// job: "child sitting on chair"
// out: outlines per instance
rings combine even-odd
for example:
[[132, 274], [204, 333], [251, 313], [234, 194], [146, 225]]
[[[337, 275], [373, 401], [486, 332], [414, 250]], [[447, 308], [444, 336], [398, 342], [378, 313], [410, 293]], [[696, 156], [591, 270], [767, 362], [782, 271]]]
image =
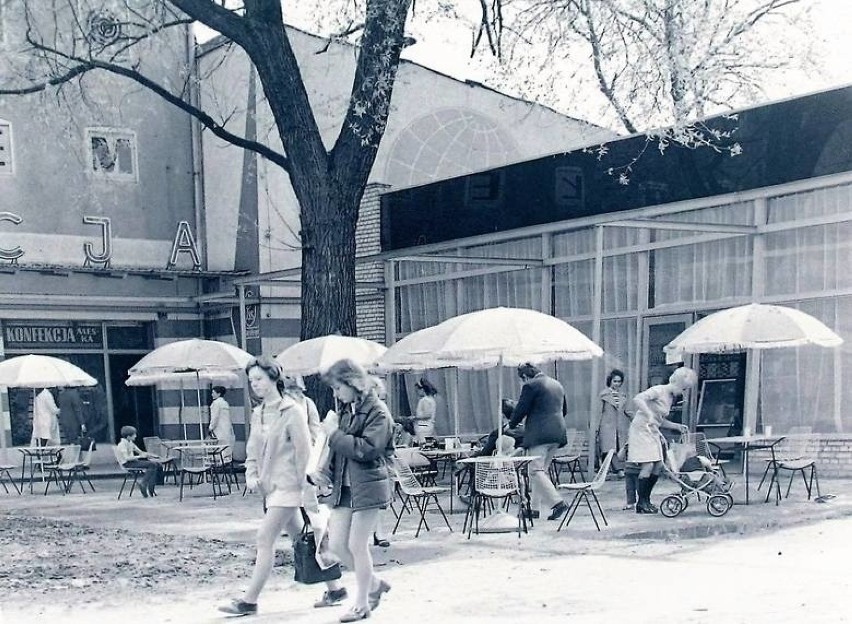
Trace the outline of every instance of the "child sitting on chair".
[[156, 496], [155, 487], [157, 482], [159, 465], [147, 458], [156, 457], [139, 449], [134, 443], [137, 436], [137, 430], [131, 426], [123, 426], [120, 431], [121, 438], [116, 449], [116, 454], [122, 466], [126, 468], [140, 468], [145, 469], [145, 474], [140, 484], [140, 490], [144, 498]]

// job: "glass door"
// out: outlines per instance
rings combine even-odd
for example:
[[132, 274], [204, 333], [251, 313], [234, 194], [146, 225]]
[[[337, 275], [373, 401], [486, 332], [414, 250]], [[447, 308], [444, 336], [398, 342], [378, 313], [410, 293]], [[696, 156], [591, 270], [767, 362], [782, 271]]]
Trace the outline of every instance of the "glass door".
[[[681, 314], [647, 318], [644, 320], [643, 343], [643, 366], [642, 379], [644, 383], [642, 389], [666, 383], [671, 374], [679, 364], [667, 364], [663, 347], [685, 330], [693, 321], [692, 314]], [[690, 424], [686, 416], [690, 411], [684, 408], [683, 400], [679, 401], [673, 405], [668, 419], [679, 423]]]

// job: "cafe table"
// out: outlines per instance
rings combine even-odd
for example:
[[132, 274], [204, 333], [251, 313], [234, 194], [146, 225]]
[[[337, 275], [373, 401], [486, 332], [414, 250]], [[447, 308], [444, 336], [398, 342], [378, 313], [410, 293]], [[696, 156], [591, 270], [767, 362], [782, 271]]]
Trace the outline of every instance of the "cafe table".
[[[441, 461], [442, 465], [442, 479], [446, 476], [447, 466], [463, 458], [469, 457], [475, 450], [468, 446], [452, 448], [438, 448], [428, 449], [418, 448], [419, 453], [436, 464]], [[450, 490], [449, 513], [453, 514], [453, 502], [456, 489], [457, 491], [455, 475], [451, 473], [450, 484]]]
[[[756, 450], [769, 450], [771, 458], [771, 468], [774, 474], [774, 479], [769, 488], [774, 483], [776, 490], [776, 507], [780, 502], [781, 498], [780, 485], [778, 479], [778, 469], [775, 452], [775, 448], [786, 436], [754, 434], [748, 435], [731, 436], [707, 439], [707, 442], [717, 446], [729, 444], [740, 447], [743, 453], [743, 467], [745, 490], [745, 504], [749, 505], [749, 460], [750, 452]], [[768, 502], [770, 494], [769, 490], [764, 502]]]
[[44, 465], [57, 463], [64, 447], [60, 445], [53, 446], [40, 446], [18, 447], [17, 450], [22, 453], [21, 489], [19, 493], [23, 493], [25, 479], [27, 479], [27, 466], [29, 466], [28, 480], [30, 493], [33, 494], [33, 485], [35, 478], [36, 466], [40, 467], [42, 474], [42, 480], [44, 480]]
[[173, 447], [180, 455], [181, 470], [192, 474], [209, 475], [213, 492], [213, 499], [225, 495], [218, 474], [222, 474], [225, 478], [225, 482], [228, 488], [228, 493], [233, 492], [229, 476], [225, 471], [224, 451], [231, 446], [213, 441], [205, 441], [201, 445], [197, 439], [193, 445], [181, 444]]

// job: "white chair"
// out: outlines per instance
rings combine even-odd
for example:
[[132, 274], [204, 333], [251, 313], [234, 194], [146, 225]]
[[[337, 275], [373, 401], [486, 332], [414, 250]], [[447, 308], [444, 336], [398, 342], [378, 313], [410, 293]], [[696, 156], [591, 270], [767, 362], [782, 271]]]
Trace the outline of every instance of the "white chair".
[[564, 469], [570, 471], [570, 483], [576, 483], [578, 474], [582, 481], [583, 475], [580, 463], [582, 448], [586, 436], [583, 432], [576, 429], [567, 429], [567, 442], [557, 450], [553, 458], [550, 469], [550, 477], [553, 483], [558, 486], [561, 481], [561, 475]]
[[398, 515], [393, 531], [393, 535], [397, 532], [402, 516], [402, 510], [415, 509], [419, 510], [420, 518], [415, 536], [419, 536], [421, 528], [430, 529], [426, 520], [426, 513], [430, 504], [434, 504], [444, 519], [448, 528], [452, 533], [452, 528], [444, 511], [439, 502], [439, 496], [450, 492], [450, 487], [432, 486], [424, 488], [405, 461], [397, 457], [391, 457], [390, 464], [402, 502], [402, 509]]
[[77, 445], [68, 445], [63, 448], [60, 460], [55, 464], [44, 467], [48, 472], [44, 493], [46, 496], [52, 481], [58, 485], [62, 484], [63, 495], [68, 493], [70, 489], [71, 475], [76, 471], [80, 461], [80, 452], [81, 448], [79, 444]]
[[[83, 481], [87, 482], [92, 492], [96, 491], [89, 477], [88, 472], [91, 467], [91, 462], [95, 444], [95, 440], [90, 440], [89, 446], [82, 454], [81, 459], [78, 463], [77, 468], [71, 476], [72, 478], [76, 477], [83, 493], [86, 493], [85, 487]], [[69, 480], [69, 492], [72, 487]]]
[[117, 445], [113, 449], [114, 454], [119, 467], [124, 474], [124, 478], [117, 498], [120, 500], [127, 482], [130, 477], [133, 476], [131, 487], [129, 491], [129, 497], [132, 497], [133, 492], [136, 487], [139, 476], [144, 474], [147, 471], [143, 468], [137, 468], [127, 467], [122, 464], [122, 458]]
[[463, 530], [467, 532], [468, 540], [474, 531], [479, 534], [479, 518], [487, 514], [489, 509], [493, 509], [495, 500], [507, 506], [516, 495], [519, 501], [518, 510], [518, 535], [520, 539], [522, 529], [527, 532], [526, 520], [521, 502], [521, 491], [519, 485], [518, 474], [514, 464], [496, 459], [492, 462], [476, 462], [474, 472], [474, 486], [471, 493], [471, 502], [466, 513]]
[[[815, 458], [808, 455], [813, 451], [812, 444], [815, 438], [809, 437], [807, 433], [803, 433], [787, 438], [781, 443], [780, 457], [776, 459], [777, 471], [790, 471], [790, 478], [786, 492], [785, 498], [789, 497], [793, 480], [797, 472], [801, 474], [806, 490], [808, 499], [810, 501], [814, 484], [816, 488], [817, 497], [821, 497]], [[766, 497], [767, 502], [774, 484], [776, 471], [773, 471]], [[809, 468], [809, 475], [805, 475]]]
[[16, 469], [16, 465], [9, 463], [7, 453], [7, 449], [3, 448], [0, 451], [0, 484], [2, 484], [6, 493], [10, 493], [6, 484], [7, 481], [12, 485], [18, 495], [22, 494], [22, 489], [19, 489], [10, 471]]
[[593, 498], [605, 526], [608, 524], [598, 498], [596, 492], [604, 483], [615, 453], [615, 449], [609, 449], [596, 475], [592, 481], [587, 483], [571, 483], [557, 485], [558, 489], [573, 492], [574, 497], [563, 517], [557, 530], [559, 531], [572, 520], [581, 502], [585, 502], [599, 532], [601, 530], [589, 497]]

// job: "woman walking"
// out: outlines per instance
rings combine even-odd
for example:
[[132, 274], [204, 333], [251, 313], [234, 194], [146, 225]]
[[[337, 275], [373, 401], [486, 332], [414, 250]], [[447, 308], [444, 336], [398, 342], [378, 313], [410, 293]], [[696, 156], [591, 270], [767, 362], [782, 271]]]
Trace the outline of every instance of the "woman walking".
[[[628, 396], [622, 390], [625, 377], [621, 370], [613, 369], [606, 378], [606, 388], [600, 393], [601, 409], [597, 438], [598, 461], [601, 462], [608, 451], [612, 449], [617, 452], [626, 444], [631, 415], [627, 411]], [[624, 477], [623, 461], [614, 454], [612, 462], [612, 468], [620, 477]]]
[[306, 411], [290, 396], [285, 394], [279, 365], [269, 357], [260, 357], [248, 363], [246, 370], [252, 392], [262, 401], [254, 410], [251, 417], [251, 429], [246, 448], [246, 486], [248, 490], [258, 490], [265, 498], [266, 512], [257, 534], [257, 549], [256, 560], [249, 586], [241, 598], [218, 608], [222, 612], [238, 615], [257, 614], [257, 599], [272, 570], [275, 541], [284, 529], [291, 538], [297, 538], [302, 528], [299, 509], [303, 504], [304, 491], [307, 485], [305, 473], [311, 446]]
[[321, 424], [328, 436], [330, 456], [322, 477], [331, 485], [331, 493], [322, 500], [332, 507], [329, 528], [331, 551], [356, 575], [357, 589], [354, 604], [350, 610], [340, 617], [340, 622], [351, 622], [365, 619], [378, 607], [382, 594], [390, 590], [390, 585], [375, 575], [369, 546], [380, 510], [388, 506], [390, 501], [390, 488], [386, 460], [393, 453], [392, 434], [393, 421], [385, 404], [377, 396], [374, 383], [361, 366], [350, 360], [342, 360], [332, 365], [324, 377], [332, 388], [335, 396], [344, 406], [338, 414], [330, 413]]
[[689, 429], [684, 425], [672, 422], [667, 419], [674, 399], [696, 383], [697, 376], [694, 370], [682, 366], [673, 372], [667, 384], [654, 386], [636, 395], [633, 400], [636, 410], [628, 432], [628, 448], [627, 461], [638, 464], [640, 468], [637, 484], [638, 501], [635, 508], [637, 513], [657, 513], [658, 508], [650, 503], [650, 496], [662, 467], [663, 454], [660, 427], [685, 433]]

